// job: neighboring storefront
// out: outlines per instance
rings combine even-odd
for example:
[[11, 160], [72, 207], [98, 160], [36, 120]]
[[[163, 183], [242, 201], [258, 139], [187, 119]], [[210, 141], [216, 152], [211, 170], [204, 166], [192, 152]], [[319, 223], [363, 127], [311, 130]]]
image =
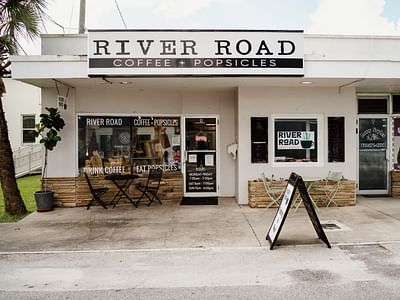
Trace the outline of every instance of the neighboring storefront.
[[248, 181], [259, 178], [263, 172], [270, 178], [288, 178], [292, 170], [305, 177], [326, 177], [330, 170], [341, 171], [345, 178], [358, 184], [357, 191], [363, 194], [386, 194], [390, 192], [390, 171], [398, 166], [397, 154], [400, 143], [397, 138], [400, 112], [400, 55], [393, 46], [400, 40], [392, 37], [350, 37], [304, 35], [302, 31], [186, 30], [94, 30], [87, 35], [43, 35], [42, 40], [42, 56], [13, 56], [13, 77], [41, 87], [43, 106], [55, 106], [60, 95], [67, 100], [66, 110], [62, 105], [61, 113], [67, 124], [62, 133], [62, 146], [50, 155], [49, 176], [56, 178], [77, 178], [84, 173], [98, 176], [116, 173], [145, 173], [154, 168], [161, 168], [174, 184], [170, 188], [178, 196], [234, 196], [241, 205], [248, 203]]

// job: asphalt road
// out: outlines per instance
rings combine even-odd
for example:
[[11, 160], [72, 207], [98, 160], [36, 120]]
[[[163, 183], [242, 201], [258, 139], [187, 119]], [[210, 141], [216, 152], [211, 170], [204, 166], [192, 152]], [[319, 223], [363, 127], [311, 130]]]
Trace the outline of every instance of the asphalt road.
[[391, 243], [336, 245], [330, 250], [321, 244], [301, 246], [286, 246], [278, 247], [272, 251], [265, 247], [231, 248], [201, 248], [119, 251], [69, 251], [26, 253], [4, 253], [0, 255], [0, 299], [268, 299], [399, 299], [400, 291], [400, 243]]

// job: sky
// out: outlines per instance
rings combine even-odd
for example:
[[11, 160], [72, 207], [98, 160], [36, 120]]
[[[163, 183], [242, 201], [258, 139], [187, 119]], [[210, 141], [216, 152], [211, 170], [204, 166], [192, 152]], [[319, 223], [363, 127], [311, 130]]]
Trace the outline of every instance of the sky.
[[[400, 0], [394, 0], [86, 0], [86, 17], [85, 28], [90, 29], [125, 29], [124, 23], [128, 29], [148, 28], [167, 29], [257, 29], [274, 30], [278, 29], [303, 30], [307, 33], [361, 35], [400, 35]], [[78, 33], [80, 0], [49, 0], [48, 13], [54, 21], [60, 24], [50, 23], [46, 24], [45, 33]], [[39, 42], [23, 43], [24, 50], [30, 55], [39, 54]]]

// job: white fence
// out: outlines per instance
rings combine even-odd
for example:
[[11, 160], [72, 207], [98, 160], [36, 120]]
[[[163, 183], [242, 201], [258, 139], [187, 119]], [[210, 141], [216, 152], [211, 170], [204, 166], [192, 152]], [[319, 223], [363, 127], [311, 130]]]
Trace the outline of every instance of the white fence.
[[26, 175], [36, 173], [41, 173], [43, 154], [43, 145], [39, 144], [33, 144], [33, 145], [20, 148], [14, 151], [13, 153], [15, 168], [15, 173], [17, 178]]

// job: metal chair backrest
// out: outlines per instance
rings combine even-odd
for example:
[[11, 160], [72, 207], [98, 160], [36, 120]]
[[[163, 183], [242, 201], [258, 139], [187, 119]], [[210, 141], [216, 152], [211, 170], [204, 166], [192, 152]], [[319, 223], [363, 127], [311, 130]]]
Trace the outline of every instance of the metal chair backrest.
[[329, 171], [327, 177], [325, 181], [325, 187], [324, 187], [320, 189], [325, 195], [327, 199], [325, 202], [327, 207], [332, 203], [333, 203], [337, 206], [338, 206], [334, 199], [339, 189], [339, 187], [342, 177], [342, 172], [336, 171]]
[[146, 186], [149, 186], [150, 184], [154, 184], [158, 185], [155, 187], [158, 188], [161, 182], [161, 180], [163, 172], [161, 169], [151, 169], [148, 176], [148, 180]]
[[261, 173], [261, 174], [264, 186], [266, 190], [270, 190], [270, 186], [268, 182], [268, 178], [266, 177], [264, 172]]
[[152, 202], [156, 201], [162, 204], [162, 203], [158, 196], [157, 195], [161, 182], [161, 180], [163, 172], [161, 169], [151, 169], [149, 173], [146, 185], [144, 185], [140, 183], [136, 186], [138, 190], [142, 192], [142, 194], [138, 200], [137, 203], [139, 203], [144, 197], [148, 198], [149, 202], [148, 205], [149, 207]]
[[103, 208], [107, 209], [105, 202], [102, 200], [102, 196], [108, 191], [108, 187], [96, 188], [93, 187], [89, 178], [89, 177], [85, 171], [84, 176], [85, 174], [85, 178], [89, 187], [90, 193], [92, 194], [92, 198], [87, 205], [87, 209], [89, 209], [91, 205], [95, 202], [98, 202]]
[[280, 205], [280, 200], [283, 195], [285, 188], [281, 187], [272, 187], [268, 179], [265, 175], [263, 171], [261, 174], [263, 182], [265, 189], [265, 191], [267, 195], [271, 200], [270, 204], [266, 207], [268, 208], [272, 206], [274, 204], [278, 206]]
[[329, 170], [328, 175], [326, 179], [329, 181], [335, 181], [337, 182], [341, 180], [342, 178], [342, 172], [334, 171], [330, 171]]
[[94, 189], [91, 183], [88, 175], [86, 174], [88, 173], [84, 173], [85, 177], [91, 193], [94, 194]]

